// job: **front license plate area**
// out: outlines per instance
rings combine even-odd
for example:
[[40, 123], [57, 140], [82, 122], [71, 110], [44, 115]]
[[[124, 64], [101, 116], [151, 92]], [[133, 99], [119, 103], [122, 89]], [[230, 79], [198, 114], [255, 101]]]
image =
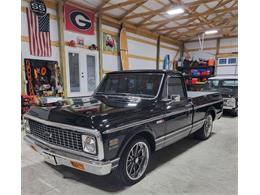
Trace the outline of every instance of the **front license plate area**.
[[56, 162], [55, 157], [51, 155], [44, 152], [42, 154], [44, 158], [45, 161], [51, 164], [56, 165], [57, 165]]

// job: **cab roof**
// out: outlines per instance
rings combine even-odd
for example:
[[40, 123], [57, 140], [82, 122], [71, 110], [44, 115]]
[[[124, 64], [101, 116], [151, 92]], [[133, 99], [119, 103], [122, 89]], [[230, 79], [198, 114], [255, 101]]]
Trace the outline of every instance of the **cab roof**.
[[163, 70], [147, 69], [143, 69], [139, 70], [129, 70], [119, 71], [115, 71], [107, 73], [107, 74], [111, 74], [126, 73], [156, 73], [171, 74], [181, 76], [182, 76], [182, 73], [178, 72], [179, 71], [167, 70]]
[[209, 80], [214, 80], [214, 79], [218, 80], [222, 80], [229, 79], [237, 80], [239, 78], [236, 76], [231, 75], [227, 75], [225, 76], [220, 76], [210, 77]]

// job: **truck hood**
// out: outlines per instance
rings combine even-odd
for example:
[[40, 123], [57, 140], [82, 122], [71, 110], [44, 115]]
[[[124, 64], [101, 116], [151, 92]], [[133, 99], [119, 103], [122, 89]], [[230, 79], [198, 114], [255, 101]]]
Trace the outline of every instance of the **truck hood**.
[[[139, 120], [144, 113], [143, 112], [147, 111], [147, 104], [141, 106], [127, 107], [115, 107], [111, 101], [107, 102], [97, 100], [95, 103], [90, 103], [84, 106], [84, 110], [79, 110], [72, 106], [73, 105], [58, 107], [33, 107], [29, 110], [28, 114], [42, 119], [54, 122], [92, 129], [96, 129], [102, 132], [109, 129], [121, 126], [127, 124], [132, 121], [133, 122]], [[153, 105], [150, 102], [149, 106]]]

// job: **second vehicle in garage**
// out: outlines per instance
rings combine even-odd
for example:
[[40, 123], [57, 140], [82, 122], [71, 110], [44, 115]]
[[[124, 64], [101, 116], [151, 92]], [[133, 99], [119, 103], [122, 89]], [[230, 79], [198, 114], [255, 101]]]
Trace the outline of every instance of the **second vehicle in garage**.
[[238, 80], [237, 76], [215, 76], [217, 77], [213, 77], [209, 78], [208, 83], [205, 85], [204, 90], [207, 91], [215, 91], [220, 92], [223, 98], [224, 102], [223, 110], [230, 112], [233, 116], [237, 116], [238, 114]]

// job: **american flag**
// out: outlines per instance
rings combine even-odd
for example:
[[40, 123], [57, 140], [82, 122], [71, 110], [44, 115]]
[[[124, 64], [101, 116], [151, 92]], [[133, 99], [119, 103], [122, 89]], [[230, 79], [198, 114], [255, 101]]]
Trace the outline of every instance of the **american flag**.
[[36, 56], [51, 56], [52, 52], [51, 50], [51, 46], [49, 20], [49, 14], [47, 14], [43, 16], [38, 16], [34, 13], [28, 8], [26, 9], [28, 25], [29, 38], [30, 54]]

